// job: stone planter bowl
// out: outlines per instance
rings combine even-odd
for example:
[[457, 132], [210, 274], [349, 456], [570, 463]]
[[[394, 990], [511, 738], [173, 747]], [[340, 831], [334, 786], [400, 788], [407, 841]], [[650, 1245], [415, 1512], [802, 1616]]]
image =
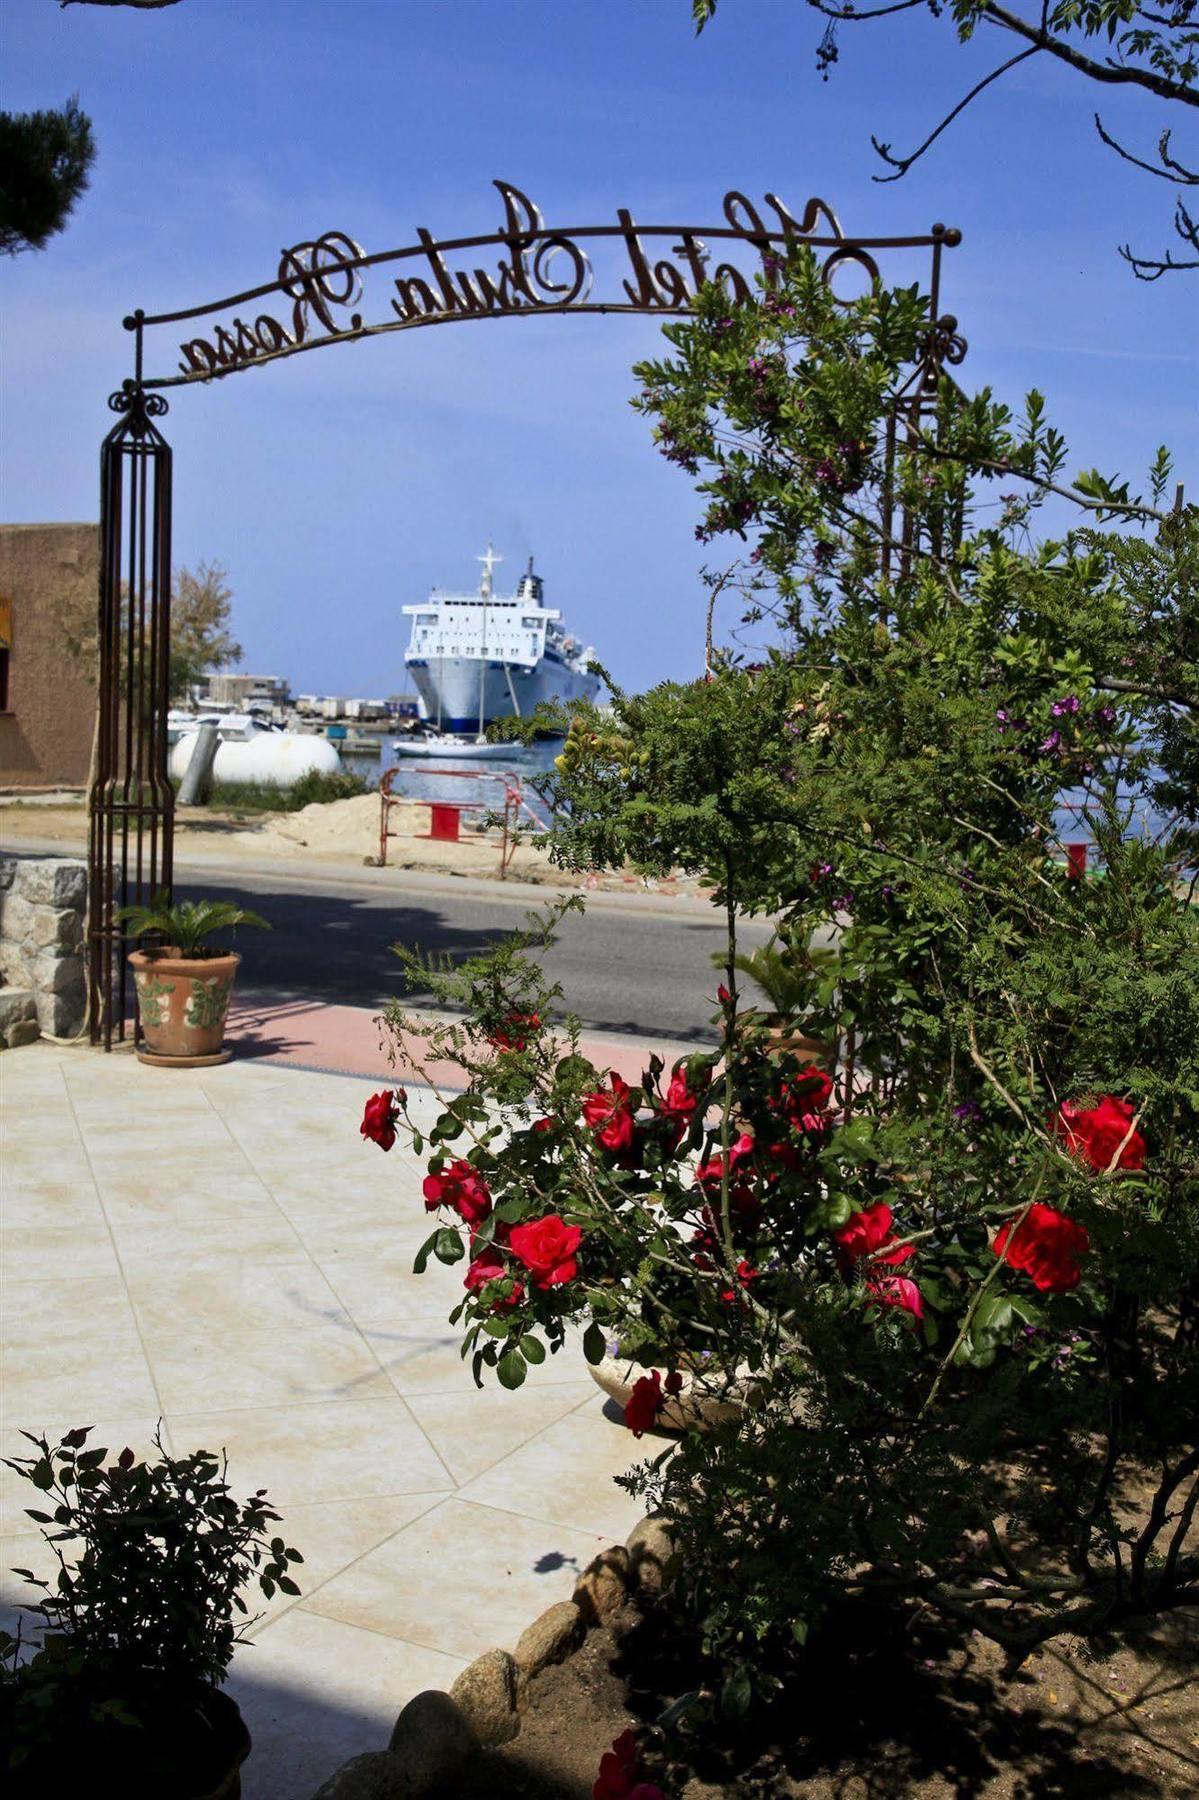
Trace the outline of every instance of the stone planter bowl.
[[[680, 1431], [692, 1426], [705, 1427], [737, 1418], [745, 1406], [754, 1404], [761, 1394], [760, 1385], [747, 1375], [739, 1377], [727, 1394], [708, 1394], [694, 1375], [683, 1372], [683, 1388], [677, 1396], [667, 1396], [653, 1429]], [[636, 1380], [651, 1374], [650, 1370], [625, 1358], [607, 1355], [597, 1364], [588, 1364], [590, 1374], [600, 1388], [623, 1409], [630, 1398]], [[668, 1371], [658, 1370], [664, 1383]]]

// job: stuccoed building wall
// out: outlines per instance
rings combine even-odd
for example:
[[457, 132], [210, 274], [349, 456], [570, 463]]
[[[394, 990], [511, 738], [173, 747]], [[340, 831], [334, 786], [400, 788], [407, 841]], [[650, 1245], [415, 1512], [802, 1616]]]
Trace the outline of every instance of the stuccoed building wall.
[[[30, 790], [83, 786], [88, 782], [97, 705], [97, 675], [95, 663], [99, 528], [95, 523], [0, 524], [0, 787]], [[69, 651], [68, 638], [84, 642], [82, 654]]]
[[85, 937], [87, 902], [87, 868], [81, 860], [66, 858], [19, 858], [0, 855], [0, 1045], [11, 1048], [44, 1035], [68, 1039], [82, 1032], [86, 1019]]

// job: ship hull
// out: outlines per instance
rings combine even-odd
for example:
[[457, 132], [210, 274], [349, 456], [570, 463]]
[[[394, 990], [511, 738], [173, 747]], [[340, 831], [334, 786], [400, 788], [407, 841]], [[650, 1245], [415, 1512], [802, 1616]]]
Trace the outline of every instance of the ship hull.
[[484, 665], [480, 658], [452, 657], [438, 658], [406, 658], [407, 669], [420, 700], [421, 716], [445, 733], [474, 733], [494, 719], [516, 715], [529, 716], [541, 702], [567, 703], [575, 699], [593, 699], [599, 687], [598, 677], [547, 656], [532, 667], [491, 662]]

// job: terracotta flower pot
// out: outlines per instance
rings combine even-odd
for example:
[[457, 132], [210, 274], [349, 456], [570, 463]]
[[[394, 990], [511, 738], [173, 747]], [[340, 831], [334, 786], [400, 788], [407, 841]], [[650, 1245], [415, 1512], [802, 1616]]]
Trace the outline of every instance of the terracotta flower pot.
[[767, 1034], [770, 1042], [770, 1053], [786, 1053], [802, 1061], [817, 1062], [831, 1065], [837, 1056], [835, 1043], [807, 1036], [780, 1015], [772, 1014], [766, 1017]]
[[[708, 1392], [702, 1377], [683, 1371], [683, 1385], [679, 1395], [666, 1397], [653, 1429], [680, 1431], [690, 1426], [705, 1427], [738, 1417], [745, 1406], [754, 1404], [760, 1395], [760, 1386], [747, 1373], [738, 1376], [729, 1390]], [[592, 1378], [622, 1408], [627, 1404], [637, 1380], [652, 1373], [648, 1369], [621, 1356], [605, 1356], [598, 1364], [587, 1364]], [[667, 1371], [663, 1369], [659, 1371], [664, 1382]]]
[[231, 1053], [222, 1048], [229, 1001], [240, 956], [232, 951], [209, 957], [184, 957], [178, 950], [168, 946], [159, 952], [134, 951], [128, 959], [134, 972], [141, 1024], [146, 1048], [138, 1053], [144, 1061], [184, 1067], [199, 1066], [227, 1060]]

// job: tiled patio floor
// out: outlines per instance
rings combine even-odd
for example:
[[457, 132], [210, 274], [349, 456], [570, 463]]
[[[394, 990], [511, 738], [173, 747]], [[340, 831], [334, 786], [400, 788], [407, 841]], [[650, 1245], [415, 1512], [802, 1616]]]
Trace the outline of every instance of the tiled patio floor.
[[[256, 1742], [243, 1784], [246, 1800], [307, 1800], [341, 1760], [384, 1743], [397, 1711], [420, 1688], [448, 1685], [466, 1661], [493, 1644], [509, 1644], [541, 1609], [569, 1593], [576, 1572], [604, 1544], [627, 1534], [640, 1510], [611, 1480], [645, 1450], [609, 1417], [577, 1351], [553, 1358], [516, 1393], [473, 1387], [445, 1317], [460, 1293], [461, 1269], [411, 1274], [413, 1252], [428, 1233], [416, 1166], [398, 1146], [386, 1157], [357, 1134], [366, 1082], [243, 1060], [203, 1072], [144, 1069], [132, 1056], [36, 1046], [0, 1058], [4, 1377], [1, 1453], [23, 1454], [20, 1427], [50, 1434], [94, 1423], [92, 1443], [148, 1451], [157, 1420], [172, 1451], [227, 1447], [234, 1489], [268, 1488], [304, 1561], [299, 1600], [277, 1599], [235, 1661], [232, 1686]], [[6, 1607], [22, 1593], [10, 1565], [46, 1566], [46, 1550], [21, 1509], [34, 1501], [28, 1487], [0, 1469], [0, 1580]]]

